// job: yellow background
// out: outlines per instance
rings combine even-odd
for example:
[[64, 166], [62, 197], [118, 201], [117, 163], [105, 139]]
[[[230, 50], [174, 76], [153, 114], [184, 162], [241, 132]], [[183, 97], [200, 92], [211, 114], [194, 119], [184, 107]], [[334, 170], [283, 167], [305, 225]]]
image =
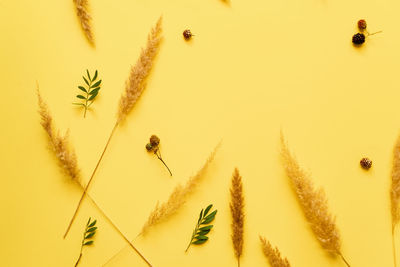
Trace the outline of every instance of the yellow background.
[[[97, 218], [99, 228], [93, 247], [86, 247], [80, 266], [100, 266], [126, 245], [89, 201], [85, 201], [66, 241], [61, 237], [83, 191], [62, 174], [52, 153], [48, 148], [46, 136], [39, 123], [35, 90], [37, 80], [59, 130], [70, 129], [71, 141], [78, 156], [79, 165], [86, 180], [93, 169], [115, 120], [117, 104], [130, 70], [146, 41], [147, 34], [159, 16], [163, 15], [164, 40], [146, 90], [123, 126], [118, 128], [93, 183], [89, 193], [129, 238], [135, 237], [157, 201], [164, 201], [177, 184], [185, 181], [199, 169], [215, 145], [222, 139], [222, 145], [203, 182], [177, 215], [151, 229], [149, 236], [136, 238], [135, 244], [154, 266], [236, 266], [230, 235], [229, 186], [234, 167], [238, 167], [243, 177], [246, 206], [245, 238], [242, 266], [269, 266], [261, 252], [258, 234], [264, 235], [286, 255], [293, 266], [345, 266], [339, 258], [333, 258], [324, 252], [308, 227], [283, 169], [279, 155], [279, 133], [282, 129], [292, 149], [303, 167], [310, 171], [317, 186], [323, 186], [327, 194], [331, 211], [336, 215], [343, 242], [342, 250], [352, 266], [393, 266], [392, 259], [389, 202], [390, 171], [393, 145], [400, 128], [400, 83], [399, 79], [400, 39], [399, 2], [392, 0], [307, 0], [297, 1], [233, 0], [229, 5], [217, 0], [90, 1], [97, 49], [89, 46], [78, 24], [72, 1], [10, 1], [0, 0], [0, 46], [1, 116], [0, 149], [1, 175], [0, 266], [73, 266], [78, 255], [82, 231], [89, 216]], [[93, 72], [97, 68], [104, 85], [85, 120], [81, 110], [72, 105], [86, 67]], [[188, 253], [184, 253], [200, 209], [212, 202], [219, 211], [208, 243], [201, 246], [192, 246]], [[172, 179], [154, 155], [147, 154], [144, 147], [151, 133], [160, 136], [163, 156], [174, 173]], [[367, 20], [370, 31], [383, 30], [382, 34], [368, 38], [362, 48], [352, 47], [351, 36], [357, 32], [356, 23], [361, 17]], [[126, 248], [107, 266], [147, 266], [132, 250]], [[373, 168], [367, 172], [360, 168], [359, 161], [364, 155], [373, 159]], [[189, 27], [196, 36], [190, 43], [183, 40], [182, 31]], [[400, 232], [396, 236], [400, 254]]]

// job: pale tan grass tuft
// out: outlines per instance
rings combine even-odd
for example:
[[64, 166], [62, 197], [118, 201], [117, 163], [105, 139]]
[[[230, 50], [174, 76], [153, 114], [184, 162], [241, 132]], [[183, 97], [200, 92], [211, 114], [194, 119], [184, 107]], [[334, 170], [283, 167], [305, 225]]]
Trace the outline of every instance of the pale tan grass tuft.
[[392, 223], [392, 239], [393, 251], [394, 265], [397, 266], [396, 256], [395, 243], [394, 235], [396, 226], [400, 219], [400, 211], [399, 207], [400, 195], [400, 134], [396, 141], [395, 145], [393, 149], [393, 158], [392, 165], [391, 180], [392, 180], [390, 192], [391, 205]]
[[318, 190], [315, 189], [309, 174], [302, 169], [294, 156], [292, 156], [285, 141], [282, 132], [281, 134], [281, 154], [287, 176], [289, 177], [291, 181], [305, 216], [310, 225], [313, 232], [323, 248], [334, 255], [339, 255], [348, 266], [349, 265], [341, 253], [341, 241], [339, 232], [335, 223], [335, 219], [329, 211], [328, 206], [327, 199], [322, 188]]
[[94, 37], [92, 31], [91, 22], [92, 18], [89, 14], [89, 7], [88, 0], [73, 0], [77, 14], [79, 20], [83, 31], [84, 32], [86, 37], [90, 44], [94, 46], [95, 45], [94, 41]]
[[273, 248], [269, 241], [268, 241], [264, 238], [261, 236], [259, 236], [261, 242], [262, 250], [269, 262], [272, 267], [289, 267], [291, 266], [287, 258], [282, 258], [281, 254], [278, 248], [277, 247]]
[[232, 241], [234, 249], [234, 252], [238, 262], [238, 266], [240, 266], [240, 258], [242, 254], [243, 248], [243, 243], [244, 221], [244, 199], [243, 190], [242, 179], [237, 168], [235, 168], [232, 178], [230, 192], [231, 196], [230, 211], [231, 209], [232, 223], [231, 225], [232, 229]]
[[67, 175], [74, 180], [80, 183], [80, 171], [77, 166], [77, 158], [75, 153], [70, 147], [68, 137], [68, 132], [63, 136], [54, 130], [53, 121], [52, 117], [50, 113], [47, 105], [42, 98], [39, 91], [39, 88], [37, 88], [37, 92], [39, 108], [39, 113], [41, 117], [41, 124], [48, 136], [50, 145], [56, 156], [60, 165]]
[[157, 224], [166, 219], [177, 212], [185, 203], [190, 194], [195, 190], [197, 186], [202, 180], [207, 169], [209, 165], [213, 160], [218, 149], [221, 144], [218, 144], [213, 151], [206, 161], [202, 168], [183, 185], [181, 184], [177, 185], [174, 190], [169, 197], [167, 201], [161, 204], [158, 203], [155, 208], [150, 214], [146, 222], [143, 226], [140, 234], [146, 234], [149, 228]]
[[145, 82], [152, 68], [153, 62], [159, 50], [162, 39], [162, 17], [160, 17], [155, 27], [151, 31], [148, 37], [147, 46], [146, 48], [142, 50], [141, 54], [135, 65], [131, 69], [129, 78], [126, 82], [125, 92], [120, 99], [118, 115], [118, 123], [122, 121], [132, 109], [144, 90], [146, 86]]

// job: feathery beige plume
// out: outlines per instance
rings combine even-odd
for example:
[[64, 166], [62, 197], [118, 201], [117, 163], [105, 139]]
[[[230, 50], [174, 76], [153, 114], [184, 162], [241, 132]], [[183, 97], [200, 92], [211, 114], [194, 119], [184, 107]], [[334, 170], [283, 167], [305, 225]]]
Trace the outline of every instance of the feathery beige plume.
[[153, 62], [159, 50], [160, 45], [162, 40], [162, 17], [160, 17], [155, 27], [151, 31], [148, 37], [147, 46], [146, 48], [142, 50], [141, 54], [135, 65], [131, 69], [130, 75], [128, 80], [127, 80], [124, 94], [121, 96], [120, 101], [118, 115], [118, 123], [122, 121], [132, 109], [133, 107], [144, 90], [146, 86], [145, 82], [152, 68]]
[[82, 29], [84, 32], [87, 39], [90, 43], [90, 44], [94, 46], [95, 45], [94, 40], [94, 39], [91, 27], [91, 17], [89, 14], [88, 0], [73, 0], [76, 10]]
[[394, 265], [397, 266], [396, 254], [395, 243], [394, 235], [396, 226], [400, 219], [400, 210], [399, 206], [400, 196], [400, 135], [399, 135], [393, 150], [393, 155], [392, 170], [391, 174], [392, 182], [390, 192], [391, 203], [392, 225], [392, 239], [393, 253]]
[[285, 142], [283, 134], [281, 132], [281, 153], [286, 173], [290, 179], [294, 188], [299, 201], [306, 218], [310, 225], [313, 232], [323, 248], [334, 255], [339, 255], [348, 266], [349, 266], [348, 262], [346, 261], [341, 252], [341, 241], [339, 232], [335, 223], [335, 219], [329, 211], [327, 200], [325, 193], [322, 188], [318, 190], [314, 189], [314, 185], [310, 179], [309, 174], [302, 169], [295, 158], [291, 154]]
[[48, 135], [50, 145], [56, 156], [62, 168], [68, 176], [77, 181], [80, 182], [80, 172], [77, 166], [77, 158], [75, 152], [69, 147], [68, 132], [63, 136], [58, 133], [60, 132], [55, 132], [53, 125], [52, 117], [46, 104], [40, 95], [39, 88], [37, 88], [37, 92], [39, 108], [39, 113], [41, 117], [41, 124], [44, 129]]
[[269, 262], [272, 267], [289, 267], [291, 266], [287, 258], [282, 258], [281, 254], [278, 248], [277, 247], [273, 248], [269, 241], [268, 241], [264, 238], [261, 236], [259, 236], [261, 242], [262, 248], [264, 254], [267, 258]]
[[213, 160], [218, 149], [220, 145], [219, 143], [210, 155], [205, 163], [199, 171], [187, 181], [185, 185], [180, 184], [176, 186], [174, 190], [169, 197], [167, 201], [161, 204], [158, 203], [155, 208], [150, 214], [146, 222], [143, 226], [140, 234], [145, 234], [148, 230], [151, 227], [166, 219], [170, 216], [177, 212], [185, 203], [188, 197], [196, 188], [198, 184], [202, 179], [209, 165]]
[[235, 168], [232, 178], [232, 182], [230, 191], [231, 195], [231, 200], [230, 207], [232, 218], [232, 236], [231, 234], [235, 255], [238, 261], [238, 266], [240, 266], [240, 258], [242, 254], [243, 248], [243, 243], [244, 221], [244, 201], [243, 190], [242, 179], [237, 168]]

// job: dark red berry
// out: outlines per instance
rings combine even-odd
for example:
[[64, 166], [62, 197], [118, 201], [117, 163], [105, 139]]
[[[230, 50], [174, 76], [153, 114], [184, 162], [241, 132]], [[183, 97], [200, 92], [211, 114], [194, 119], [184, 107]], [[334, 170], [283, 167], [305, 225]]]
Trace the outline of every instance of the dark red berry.
[[360, 19], [362, 20], [359, 20], [357, 24], [359, 29], [362, 31], [366, 29], [367, 28], [367, 24], [365, 20], [364, 19]]
[[188, 29], [187, 29], [183, 31], [183, 36], [185, 40], [190, 40], [193, 35], [192, 34], [190, 30]]
[[360, 164], [362, 168], [367, 170], [371, 168], [372, 164], [372, 161], [368, 158], [363, 158], [360, 160]]
[[153, 148], [155, 148], [159, 145], [160, 141], [159, 137], [155, 136], [157, 135], [152, 135], [150, 138], [150, 143]]
[[358, 34], [354, 34], [352, 38], [352, 42], [356, 45], [360, 45], [364, 43], [365, 41], [365, 35], [362, 33], [356, 33]]

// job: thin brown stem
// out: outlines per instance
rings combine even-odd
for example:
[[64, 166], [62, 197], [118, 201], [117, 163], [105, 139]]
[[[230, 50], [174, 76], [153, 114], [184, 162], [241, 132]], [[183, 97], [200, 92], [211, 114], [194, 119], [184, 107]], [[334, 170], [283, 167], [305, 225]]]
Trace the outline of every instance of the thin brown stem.
[[111, 140], [116, 129], [118, 125], [118, 123], [116, 123], [112, 130], [107, 142], [101, 155], [96, 165], [86, 186], [85, 187], [79, 202], [73, 216], [72, 217], [69, 224], [63, 237], [65, 239], [76, 217], [84, 198], [93, 179], [96, 172], [105, 153]]
[[79, 263], [82, 256], [82, 252], [81, 252], [78, 259], [75, 264], [74, 266], [76, 266], [74, 267], [78, 266]]
[[350, 267], [350, 264], [348, 262], [341, 253], [339, 254], [341, 258], [348, 267]]
[[172, 176], [172, 172], [171, 171], [167, 165], [162, 158], [161, 153], [159, 149], [158, 149], [153, 153], [155, 153], [158, 159], [162, 162], [169, 172], [170, 174], [170, 176]]
[[394, 267], [397, 267], [396, 249], [395, 242], [395, 226], [392, 222], [392, 243], [393, 257]]
[[236, 259], [238, 260], [238, 267], [240, 267], [240, 258]]

